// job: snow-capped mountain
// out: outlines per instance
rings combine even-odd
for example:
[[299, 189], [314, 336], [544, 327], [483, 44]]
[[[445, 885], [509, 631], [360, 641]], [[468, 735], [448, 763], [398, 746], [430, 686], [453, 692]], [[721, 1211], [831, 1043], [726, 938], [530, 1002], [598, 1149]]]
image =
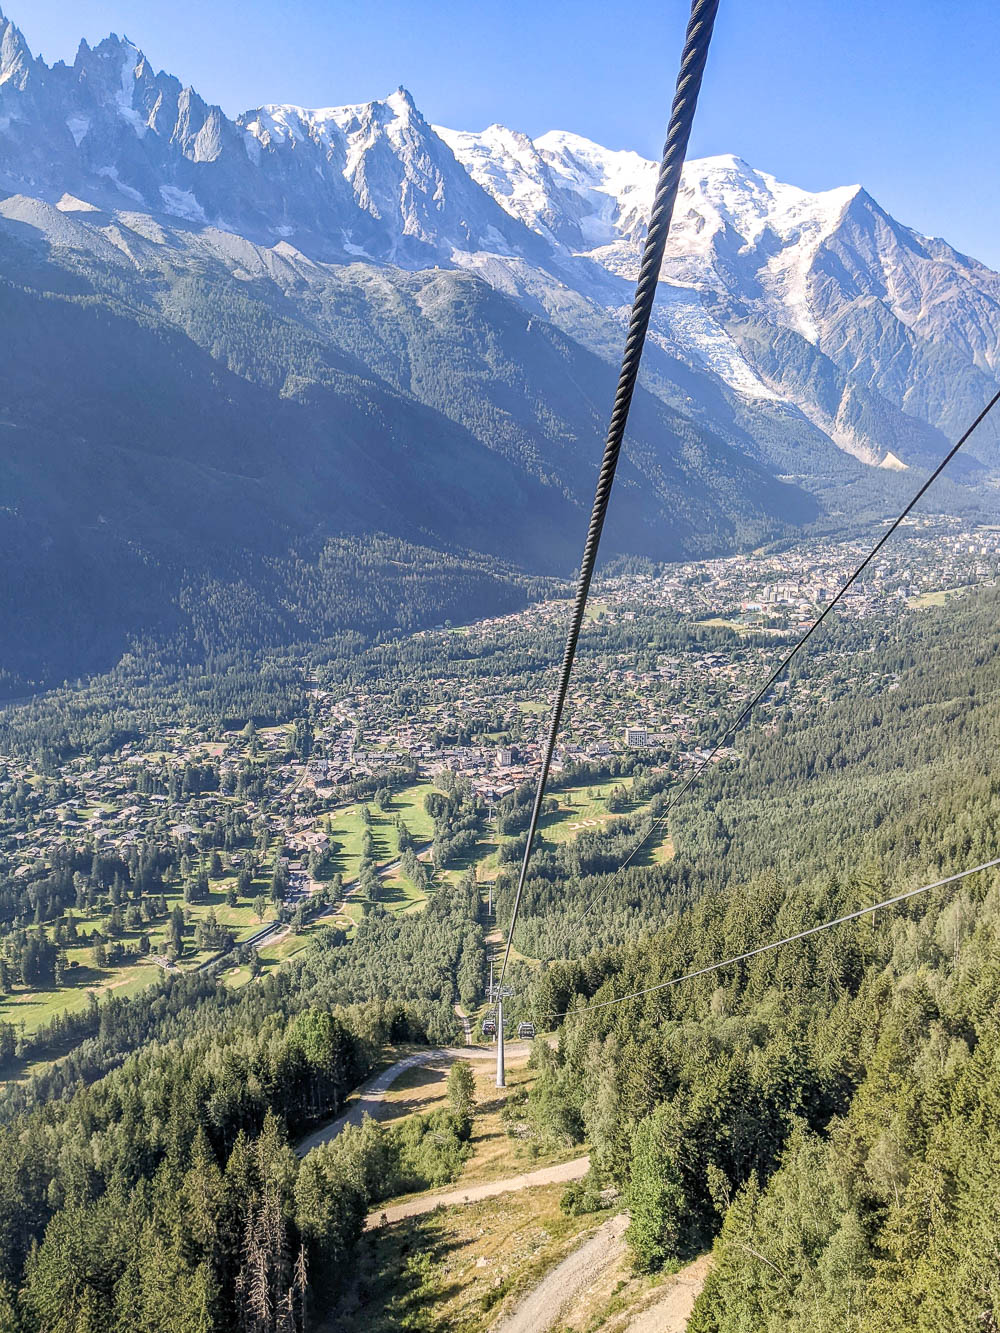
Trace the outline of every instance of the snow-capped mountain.
[[[811, 193], [786, 184], [730, 155], [687, 162], [668, 242], [654, 326], [667, 348], [719, 374], [732, 388], [751, 397], [781, 399], [798, 408], [837, 444], [864, 461], [896, 469], [939, 450], [941, 441], [912, 420], [953, 434], [993, 389], [1000, 353], [1000, 276], [948, 246], [898, 224], [858, 185]], [[496, 125], [479, 134], [437, 129], [475, 180], [509, 212], [566, 254], [591, 261], [612, 275], [634, 280], [658, 166], [632, 152], [614, 152], [573, 134], [552, 131], [535, 141]]]
[[[433, 260], [450, 257], [451, 251], [517, 250], [541, 259], [544, 248], [476, 186], [426, 123], [407, 91], [401, 88], [384, 100], [361, 105], [313, 110], [288, 106], [267, 106], [244, 114], [238, 120], [255, 166], [267, 171], [270, 154], [278, 161], [305, 156], [317, 178], [329, 178], [334, 188], [347, 191], [348, 206], [339, 236], [331, 227], [335, 212], [309, 220], [325, 254], [331, 244], [348, 256], [383, 260], [417, 268]], [[303, 229], [294, 222], [295, 207], [290, 201], [288, 221], [278, 225], [283, 235], [294, 236]]]
[[33, 58], [15, 25], [0, 16], [0, 189], [56, 200], [66, 192], [112, 210], [135, 207], [273, 243], [293, 236], [298, 247], [324, 259], [365, 258], [417, 267], [447, 258], [452, 249], [515, 249], [536, 257], [543, 247], [476, 185], [419, 114], [409, 94], [401, 89], [381, 103], [316, 111], [290, 107], [261, 107], [232, 121], [173, 76], [155, 72], [140, 49], [114, 34], [92, 49], [83, 41], [73, 64], [48, 67]]
[[[568, 132], [552, 131], [535, 140], [499, 125], [475, 134], [430, 126], [402, 88], [383, 101], [317, 110], [270, 104], [231, 119], [171, 75], [157, 72], [136, 45], [113, 35], [93, 48], [82, 42], [73, 64], [48, 67], [34, 58], [14, 24], [0, 15], [0, 189], [57, 203], [65, 194], [112, 213], [134, 210], [246, 237], [257, 245], [290, 247], [318, 262], [465, 268], [609, 357], [630, 297], [658, 167], [634, 153], [613, 151]], [[897, 469], [931, 459], [989, 393], [1000, 364], [1000, 277], [976, 262], [895, 222], [859, 185], [812, 193], [782, 183], [732, 156], [687, 163], [664, 266], [653, 332], [665, 356], [708, 380], [757, 437], [770, 436], [775, 414], [806, 429], [866, 463]]]
[[[232, 119], [116, 35], [51, 68], [33, 56], [15, 25], [0, 14], [0, 306], [9, 331], [0, 409], [0, 548], [16, 573], [0, 601], [0, 644], [16, 633], [25, 650], [12, 678], [55, 679], [112, 659], [131, 633], [183, 622], [190, 577], [224, 587], [226, 605], [261, 605], [272, 635], [303, 641], [320, 628], [297, 620], [275, 571], [289, 553], [302, 578], [320, 578], [317, 553], [328, 539], [365, 543], [376, 532], [459, 560], [505, 561], [533, 573], [571, 570], [590, 501], [657, 165], [558, 130], [533, 140], [498, 125], [476, 134], [431, 127], [406, 91], [353, 107], [260, 106]], [[662, 558], [724, 550], [882, 513], [913, 486], [900, 470], [925, 467], [994, 390], [1000, 356], [1000, 278], [985, 267], [897, 223], [859, 186], [809, 194], [727, 156], [687, 163], [606, 537], [607, 550]], [[1000, 464], [994, 441], [984, 434], [934, 492], [939, 506], [991, 505]], [[344, 605], [369, 628], [383, 620], [351, 593]], [[333, 579], [339, 589], [363, 588], [365, 563]]]

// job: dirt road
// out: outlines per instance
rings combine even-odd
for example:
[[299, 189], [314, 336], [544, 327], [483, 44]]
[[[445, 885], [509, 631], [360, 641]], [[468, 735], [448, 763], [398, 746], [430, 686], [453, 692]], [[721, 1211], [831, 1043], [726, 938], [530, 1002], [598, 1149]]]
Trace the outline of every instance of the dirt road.
[[[360, 1125], [364, 1113], [376, 1117], [385, 1092], [403, 1072], [416, 1066], [460, 1059], [495, 1061], [495, 1048], [470, 1045], [465, 1047], [440, 1047], [416, 1052], [401, 1059], [362, 1086], [358, 1098], [343, 1115], [313, 1131], [297, 1145], [296, 1151], [300, 1157], [321, 1144], [335, 1137], [347, 1124]], [[507, 1059], [526, 1058], [530, 1053], [530, 1042], [510, 1042], [506, 1044]]]
[[684, 1333], [696, 1300], [703, 1287], [710, 1268], [711, 1254], [701, 1256], [665, 1282], [662, 1294], [656, 1302], [637, 1315], [627, 1326], [627, 1333]]
[[604, 1223], [593, 1235], [550, 1272], [517, 1306], [511, 1314], [495, 1327], [494, 1333], [540, 1333], [552, 1327], [569, 1304], [580, 1295], [625, 1254], [624, 1234], [629, 1222], [627, 1214], [621, 1214]]
[[[607, 1298], [628, 1282], [627, 1248], [623, 1237], [629, 1221], [626, 1213], [610, 1219], [540, 1281], [499, 1324], [494, 1325], [490, 1333], [543, 1333], [568, 1321], [582, 1327]], [[662, 1285], [642, 1299], [642, 1307], [631, 1316], [619, 1314], [612, 1322], [618, 1333], [685, 1333], [695, 1302], [704, 1285], [711, 1264], [711, 1255], [704, 1255], [665, 1280]]]
[[429, 1212], [440, 1206], [446, 1207], [470, 1203], [531, 1187], [562, 1183], [582, 1178], [589, 1168], [589, 1157], [585, 1156], [569, 1162], [503, 1179], [465, 1187], [450, 1192], [422, 1195], [405, 1203], [371, 1211], [366, 1221], [366, 1229], [374, 1229], [384, 1222], [391, 1223]]
[[471, 1020], [459, 1003], [455, 1003], [453, 1007], [454, 1012], [462, 1024], [466, 1046], [470, 1047], [474, 1045], [474, 1041]]

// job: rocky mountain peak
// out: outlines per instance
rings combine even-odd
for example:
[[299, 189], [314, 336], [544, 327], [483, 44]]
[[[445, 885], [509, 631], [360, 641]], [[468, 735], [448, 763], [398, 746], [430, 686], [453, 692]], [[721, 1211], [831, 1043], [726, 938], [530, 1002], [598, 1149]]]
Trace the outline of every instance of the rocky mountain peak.
[[23, 91], [36, 65], [35, 61], [20, 30], [0, 12], [0, 85], [8, 84], [12, 87]]
[[[405, 86], [371, 102], [313, 109], [292, 105], [263, 105], [232, 120], [177, 79], [154, 69], [136, 44], [113, 33], [93, 48], [83, 41], [71, 68], [35, 61], [16, 26], [0, 15], [0, 192], [55, 204], [68, 194], [85, 208], [156, 214], [192, 231], [207, 227], [270, 248], [280, 245], [318, 262], [466, 268], [575, 335], [593, 319], [617, 321], [630, 300], [659, 165], [628, 149], [611, 149], [569, 131], [553, 130], [535, 139], [498, 123], [477, 134], [429, 125]], [[930, 456], [969, 405], [985, 397], [1000, 368], [1000, 275], [896, 222], [858, 185], [811, 192], [785, 183], [730, 153], [686, 163], [651, 327], [664, 352], [741, 402], [778, 403], [866, 462]]]

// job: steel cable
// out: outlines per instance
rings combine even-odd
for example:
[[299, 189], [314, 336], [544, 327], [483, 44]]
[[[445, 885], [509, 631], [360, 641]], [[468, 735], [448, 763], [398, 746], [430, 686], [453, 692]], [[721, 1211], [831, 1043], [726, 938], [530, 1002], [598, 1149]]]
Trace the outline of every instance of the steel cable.
[[693, 0], [662, 159], [629, 322], [628, 332], [578, 580], [576, 596], [530, 820], [498, 985], [503, 985], [532, 849], [606, 514], [628, 418], [692, 124], [714, 26], [719, 0]]
[[722, 969], [751, 959], [845, 923], [870, 915], [879, 910], [893, 906], [923, 893], [961, 881], [972, 875], [1000, 867], [1000, 857], [925, 885], [907, 891], [756, 948], [627, 994], [594, 1004], [585, 1004], [575, 1009], [559, 1013], [549, 1012], [544, 1017], [555, 1020], [592, 1012], [653, 994], [691, 980], [709, 975]]
[[[768, 693], [803, 647], [832, 611], [974, 432], [1000, 401], [1000, 390], [985, 406], [917, 491], [905, 507], [821, 612], [803, 633], [736, 717], [729, 724], [713, 748], [701, 761], [682, 785], [673, 793], [666, 806], [593, 898], [581, 915], [577, 924], [582, 924], [593, 909], [604, 897], [617, 878], [630, 863], [656, 830], [664, 824], [670, 813]], [[569, 924], [570, 938], [574, 926]]]

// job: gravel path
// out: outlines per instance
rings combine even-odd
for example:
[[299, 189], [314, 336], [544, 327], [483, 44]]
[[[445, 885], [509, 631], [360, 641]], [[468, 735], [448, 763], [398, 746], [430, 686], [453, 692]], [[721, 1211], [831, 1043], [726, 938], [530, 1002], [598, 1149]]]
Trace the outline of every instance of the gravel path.
[[366, 1229], [373, 1229], [384, 1223], [391, 1223], [429, 1212], [440, 1206], [448, 1207], [474, 1202], [530, 1187], [569, 1182], [583, 1177], [589, 1168], [589, 1157], [585, 1156], [572, 1161], [507, 1178], [469, 1186], [448, 1192], [422, 1195], [405, 1203], [371, 1211], [366, 1221]]
[[[377, 1118], [383, 1095], [403, 1072], [416, 1066], [459, 1059], [480, 1060], [495, 1060], [495, 1048], [469, 1045], [465, 1047], [450, 1047], [432, 1048], [414, 1053], [398, 1061], [361, 1087], [359, 1096], [346, 1113], [313, 1131], [297, 1145], [296, 1152], [301, 1157], [317, 1146], [332, 1139], [348, 1124], [359, 1126], [365, 1113]], [[530, 1052], [530, 1043], [508, 1042], [506, 1046], [507, 1059], [526, 1057]]]
[[558, 1265], [520, 1302], [511, 1314], [495, 1327], [494, 1333], [540, 1333], [552, 1327], [569, 1304], [584, 1293], [609, 1267], [623, 1257], [626, 1249], [623, 1237], [629, 1221], [627, 1214], [620, 1214], [606, 1222], [585, 1242]]
[[710, 1268], [711, 1255], [707, 1254], [700, 1257], [668, 1280], [669, 1285], [657, 1302], [638, 1315], [627, 1327], [627, 1333], [684, 1333], [696, 1300], [703, 1287]]

